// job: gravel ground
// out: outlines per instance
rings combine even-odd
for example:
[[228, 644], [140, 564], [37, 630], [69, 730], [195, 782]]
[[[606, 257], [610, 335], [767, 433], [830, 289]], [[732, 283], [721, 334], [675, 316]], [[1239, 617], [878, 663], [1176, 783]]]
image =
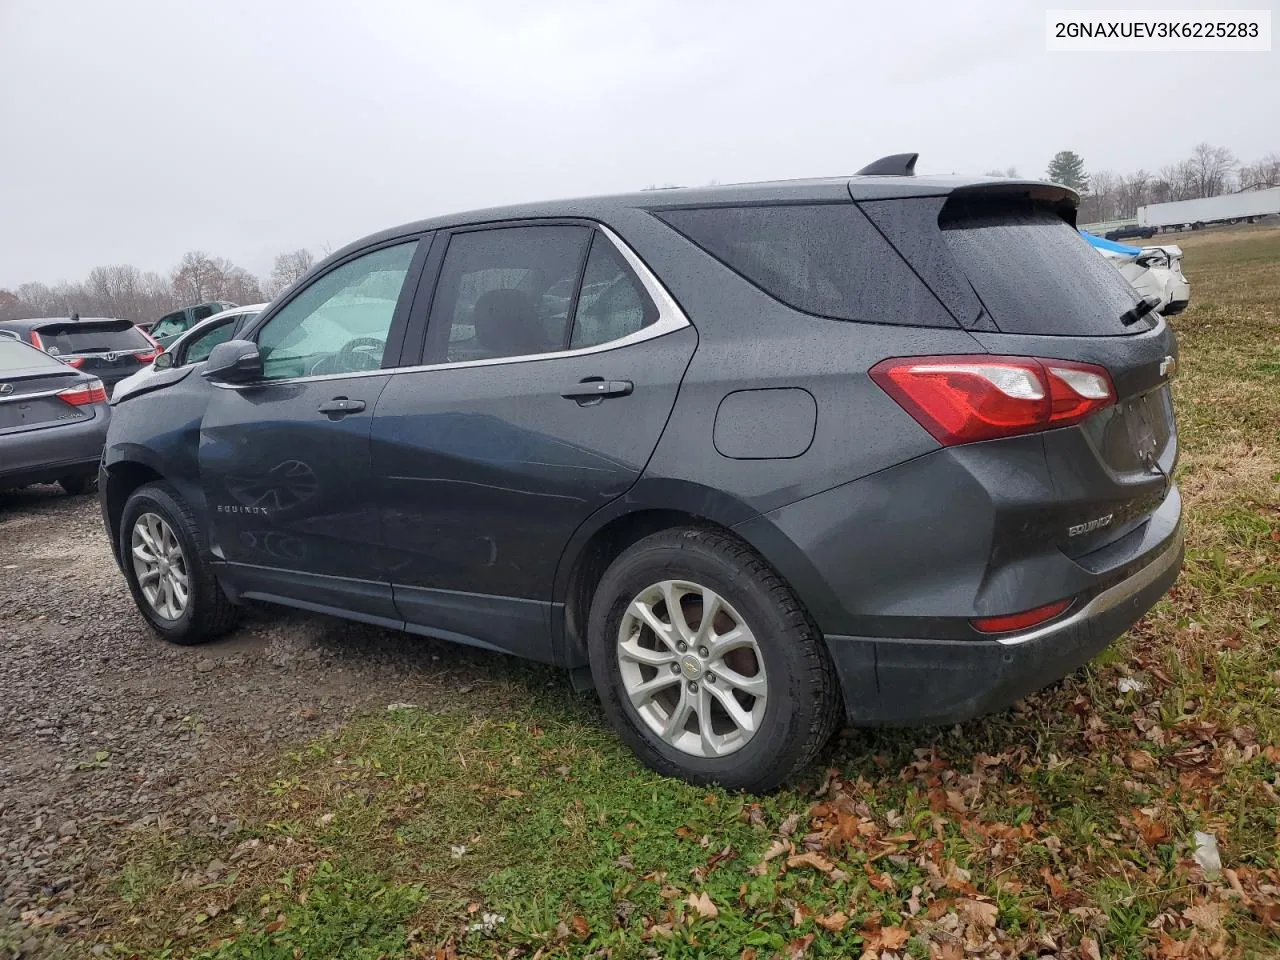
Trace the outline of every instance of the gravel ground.
[[153, 635], [137, 612], [105, 541], [95, 496], [68, 497], [54, 486], [0, 494], [0, 956], [53, 954], [67, 938], [80, 942], [95, 922], [84, 898], [95, 875], [109, 866], [110, 849], [130, 829], [162, 822], [198, 834], [234, 830], [237, 824], [218, 818], [219, 784], [230, 770], [335, 726], [354, 711], [397, 702], [424, 702], [445, 689], [463, 689], [483, 675], [484, 661], [455, 647], [331, 619], [275, 609], [250, 610], [238, 631], [213, 644], [187, 649], [166, 644]]

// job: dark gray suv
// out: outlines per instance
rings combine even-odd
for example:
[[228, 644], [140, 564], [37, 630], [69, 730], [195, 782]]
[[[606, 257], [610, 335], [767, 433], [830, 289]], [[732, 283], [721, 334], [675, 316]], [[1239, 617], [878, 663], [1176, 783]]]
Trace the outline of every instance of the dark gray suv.
[[912, 176], [910, 157], [889, 159], [854, 177], [650, 192], [474, 212], [422, 221], [365, 238], [329, 258], [202, 365], [115, 404], [100, 480], [106, 530], [140, 610], [163, 637], [180, 644], [208, 640], [232, 627], [240, 599], [276, 602], [558, 664], [597, 690], [617, 731], [647, 763], [669, 774], [757, 791], [775, 787], [816, 754], [837, 724], [946, 724], [1002, 707], [1082, 665], [1132, 625], [1175, 581], [1183, 557], [1170, 386], [1177, 351], [1168, 325], [1074, 230], [1076, 194], [1048, 183]]

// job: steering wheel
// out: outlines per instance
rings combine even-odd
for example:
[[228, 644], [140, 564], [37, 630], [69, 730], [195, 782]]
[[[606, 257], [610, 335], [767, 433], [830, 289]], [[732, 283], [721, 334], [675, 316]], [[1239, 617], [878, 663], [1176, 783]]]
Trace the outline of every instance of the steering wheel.
[[381, 358], [380, 352], [376, 358], [366, 352], [357, 352], [374, 346], [380, 351], [385, 348], [385, 341], [370, 337], [359, 337], [345, 343], [336, 353], [321, 356], [313, 362], [307, 372], [310, 376], [344, 373], [379, 369]]
[[[381, 351], [385, 349], [385, 341], [370, 337], [359, 337], [346, 342], [333, 358], [333, 365], [337, 372], [349, 372], [378, 369], [381, 362]], [[367, 352], [358, 352], [375, 346], [379, 352], [377, 357]]]

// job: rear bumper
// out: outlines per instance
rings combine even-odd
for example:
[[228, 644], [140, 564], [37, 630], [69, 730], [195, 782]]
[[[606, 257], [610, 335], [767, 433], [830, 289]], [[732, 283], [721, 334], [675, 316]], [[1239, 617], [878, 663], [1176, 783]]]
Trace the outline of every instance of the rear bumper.
[[91, 419], [0, 436], [0, 488], [11, 488], [36, 483], [54, 482], [62, 477], [75, 474], [94, 474], [102, 453], [109, 421], [109, 408], [103, 403]]
[[1160, 311], [1165, 317], [1172, 316], [1182, 313], [1189, 305], [1189, 299], [1182, 299], [1178, 300], [1172, 300]]
[[1074, 613], [1053, 624], [996, 640], [940, 640], [827, 636], [827, 643], [843, 688], [849, 721], [856, 725], [945, 725], [1008, 707], [1017, 700], [1064, 677], [1097, 655], [1141, 618], [1175, 583], [1183, 561], [1182, 525], [1151, 556], [1150, 561], [1123, 580], [1097, 594]]

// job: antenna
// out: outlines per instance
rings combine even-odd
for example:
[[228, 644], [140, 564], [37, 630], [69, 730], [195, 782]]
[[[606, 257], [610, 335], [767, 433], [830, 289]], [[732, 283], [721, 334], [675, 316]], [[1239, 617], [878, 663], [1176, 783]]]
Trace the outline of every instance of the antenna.
[[878, 159], [857, 171], [856, 176], [914, 176], [914, 169], [919, 153], [903, 153], [886, 156]]

